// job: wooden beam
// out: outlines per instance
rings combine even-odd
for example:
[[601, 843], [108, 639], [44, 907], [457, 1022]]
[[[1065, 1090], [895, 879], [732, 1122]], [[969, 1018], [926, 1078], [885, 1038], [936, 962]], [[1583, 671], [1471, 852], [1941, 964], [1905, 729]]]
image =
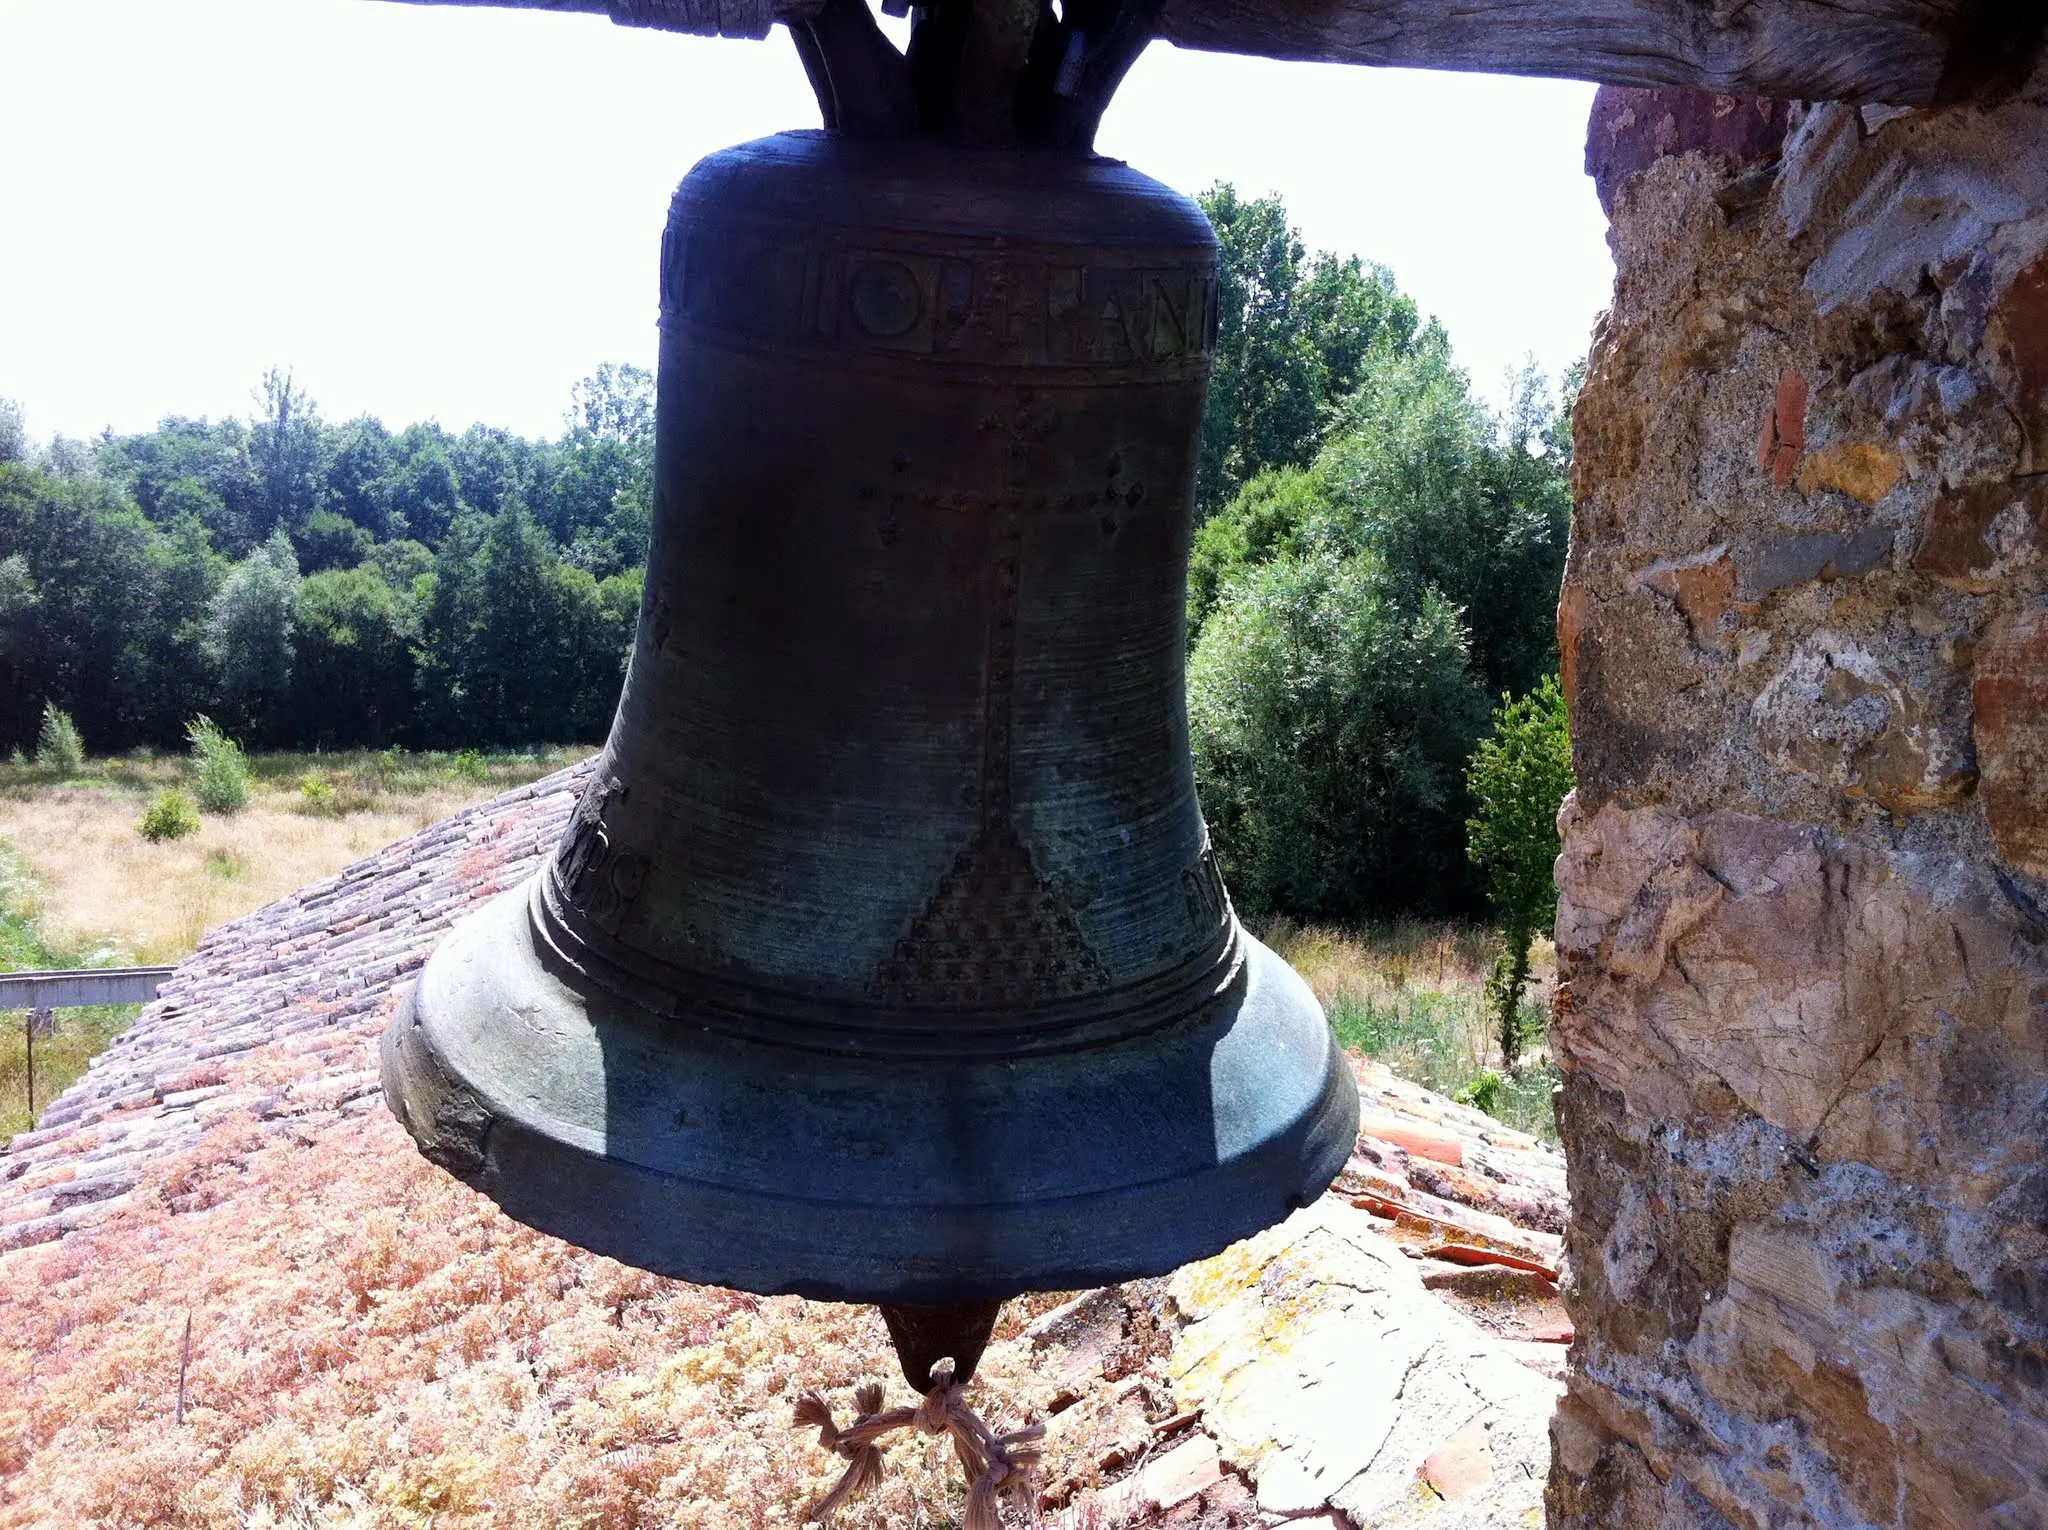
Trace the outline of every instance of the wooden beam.
[[[1572, 78], [1602, 83], [1808, 100], [1842, 99], [1920, 106], [1995, 98], [2022, 85], [2040, 57], [2048, 0], [1160, 0], [1155, 35], [1182, 47], [1285, 59]], [[608, 14], [624, 24], [737, 36], [761, 36], [770, 21], [814, 17], [823, 0], [412, 0], [416, 3], [479, 4]]]
[[1557, 0], [1162, 0], [1158, 34], [1181, 47], [1289, 59], [1571, 78], [1618, 85], [1701, 89], [1730, 95], [1859, 100], [1918, 106], [1980, 98], [2017, 88], [2038, 56], [2048, 7], [2036, 0]]

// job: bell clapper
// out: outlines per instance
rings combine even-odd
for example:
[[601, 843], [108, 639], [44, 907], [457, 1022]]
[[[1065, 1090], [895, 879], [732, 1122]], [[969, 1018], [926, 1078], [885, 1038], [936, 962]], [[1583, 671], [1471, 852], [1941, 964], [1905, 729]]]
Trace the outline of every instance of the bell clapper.
[[1045, 1426], [1037, 1423], [1004, 1433], [994, 1430], [976, 1414], [966, 1399], [966, 1380], [957, 1381], [950, 1365], [942, 1364], [931, 1372], [928, 1390], [917, 1405], [883, 1410], [883, 1386], [868, 1382], [856, 1390], [856, 1416], [845, 1430], [838, 1429], [828, 1404], [814, 1391], [799, 1397], [793, 1414], [798, 1427], [818, 1427], [820, 1444], [849, 1462], [837, 1484], [808, 1511], [807, 1519], [822, 1523], [848, 1500], [879, 1482], [882, 1472], [883, 1436], [910, 1427], [926, 1435], [949, 1435], [970, 1487], [963, 1530], [1003, 1530], [997, 1503], [1007, 1497], [1020, 1512], [1030, 1513], [1031, 1470], [1037, 1461]]
[[925, 1392], [942, 1363], [961, 1385], [971, 1380], [993, 1331], [1002, 1303], [986, 1302], [929, 1306], [886, 1303], [877, 1304], [898, 1358], [901, 1372], [913, 1391]]

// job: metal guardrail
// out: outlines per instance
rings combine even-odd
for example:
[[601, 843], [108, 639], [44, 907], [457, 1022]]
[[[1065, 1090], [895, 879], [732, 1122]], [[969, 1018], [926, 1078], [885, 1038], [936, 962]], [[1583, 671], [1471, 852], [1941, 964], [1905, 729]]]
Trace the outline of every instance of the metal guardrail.
[[15, 1009], [48, 1009], [111, 1004], [146, 1003], [155, 998], [162, 983], [174, 972], [173, 966], [32, 971], [0, 973], [0, 1011]]
[[114, 1004], [145, 1003], [155, 998], [163, 982], [174, 972], [173, 966], [28, 971], [0, 973], [0, 1010], [26, 1009], [24, 1028], [26, 1097], [31, 1125], [35, 1120], [35, 1041], [56, 1036], [53, 1009]]

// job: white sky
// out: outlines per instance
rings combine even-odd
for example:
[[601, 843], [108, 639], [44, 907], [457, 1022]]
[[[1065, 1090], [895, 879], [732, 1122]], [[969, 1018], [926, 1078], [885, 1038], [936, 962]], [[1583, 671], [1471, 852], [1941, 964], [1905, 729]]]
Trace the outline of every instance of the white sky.
[[[431, 417], [457, 431], [478, 420], [541, 436], [558, 432], [571, 383], [606, 359], [653, 364], [657, 243], [670, 190], [695, 158], [726, 143], [818, 121], [799, 65], [781, 29], [765, 43], [695, 39], [615, 27], [603, 18], [337, 0], [0, 0], [0, 395], [23, 403], [34, 436], [146, 429], [164, 414], [245, 414], [262, 369], [287, 364], [332, 420], [369, 411], [393, 425]], [[1190, 193], [1225, 178], [1250, 195], [1277, 189], [1309, 244], [1386, 263], [1424, 310], [1441, 318], [1480, 391], [1498, 401], [1504, 369], [1529, 352], [1554, 375], [1583, 351], [1613, 279], [1601, 215], [1580, 165], [1590, 85], [1291, 64], [1183, 52], [1157, 44], [1131, 73], [1097, 146]]]

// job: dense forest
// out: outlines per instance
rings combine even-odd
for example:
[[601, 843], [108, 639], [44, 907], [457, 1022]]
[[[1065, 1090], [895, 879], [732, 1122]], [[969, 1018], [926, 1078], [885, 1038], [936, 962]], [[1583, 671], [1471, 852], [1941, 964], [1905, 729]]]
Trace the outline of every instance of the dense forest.
[[329, 425], [286, 373], [267, 375], [254, 421], [169, 419], [147, 434], [58, 442], [30, 461], [0, 427], [0, 732], [0, 748], [32, 739], [46, 699], [71, 712], [94, 751], [178, 743], [192, 714], [206, 711], [252, 745], [489, 744], [599, 738], [608, 724], [637, 607], [648, 525], [652, 452], [652, 380], [632, 367], [607, 367], [575, 389], [570, 428], [552, 443], [478, 426], [456, 436], [429, 422], [394, 432], [370, 417]]
[[[288, 372], [264, 377], [249, 421], [168, 418], [150, 432], [30, 446], [18, 411], [0, 400], [0, 751], [31, 748], [46, 704], [68, 711], [94, 753], [178, 745], [201, 712], [253, 747], [467, 746], [601, 740], [615, 703], [640, 596], [652, 496], [653, 379], [632, 366], [606, 366], [574, 388], [563, 434], [544, 442], [489, 428], [326, 420]], [[1202, 792], [1233, 891], [1248, 908], [1314, 917], [1474, 908], [1477, 891], [1464, 855], [1465, 765], [1501, 697], [1529, 693], [1555, 665], [1552, 617], [1568, 514], [1569, 417], [1533, 368], [1519, 379], [1505, 418], [1489, 413], [1451, 362], [1448, 339], [1378, 267], [1305, 250], [1277, 198], [1247, 199], [1221, 185], [1201, 198], [1223, 246], [1220, 343], [1199, 468], [1197, 544], [1189, 595], [1191, 726]]]

